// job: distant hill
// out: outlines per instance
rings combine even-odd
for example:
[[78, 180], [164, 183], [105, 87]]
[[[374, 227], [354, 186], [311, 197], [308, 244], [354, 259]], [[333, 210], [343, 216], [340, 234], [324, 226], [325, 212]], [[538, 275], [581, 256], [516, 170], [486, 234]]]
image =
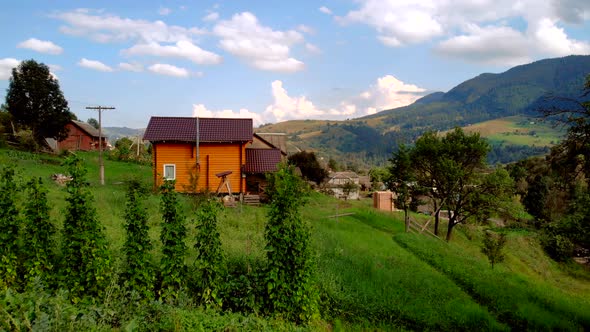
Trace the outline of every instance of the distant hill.
[[125, 127], [103, 127], [104, 134], [110, 142], [114, 142], [119, 139], [123, 137], [134, 137], [134, 138], [138, 136], [143, 137], [144, 132], [146, 128], [138, 129], [131, 128]]
[[[563, 58], [547, 59], [515, 67], [498, 74], [485, 73], [459, 84], [446, 93], [436, 92], [425, 96], [408, 106], [382, 111], [372, 115], [347, 121], [291, 121], [263, 126], [258, 131], [279, 131], [288, 132], [291, 143], [299, 149], [313, 149], [345, 163], [355, 162], [363, 164], [386, 161], [390, 156], [392, 151], [401, 143], [411, 143], [418, 137], [428, 130], [444, 131], [457, 126], [465, 127], [486, 121], [513, 116], [535, 117], [539, 115], [538, 110], [552, 106], [560, 106], [553, 96], [580, 98], [585, 78], [590, 72], [590, 56], [568, 56]], [[522, 140], [523, 144], [511, 142], [503, 143], [504, 147], [520, 146], [524, 150], [532, 140]], [[539, 153], [541, 147], [536, 144], [531, 153]], [[279, 130], [293, 126], [296, 130]], [[505, 162], [507, 158], [497, 158]]]

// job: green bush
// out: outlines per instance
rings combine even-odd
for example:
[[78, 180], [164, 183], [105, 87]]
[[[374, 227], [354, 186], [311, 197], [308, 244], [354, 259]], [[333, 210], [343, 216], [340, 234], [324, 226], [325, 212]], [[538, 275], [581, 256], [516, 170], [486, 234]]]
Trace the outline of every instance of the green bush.
[[0, 169], [0, 289], [7, 287], [14, 286], [17, 281], [17, 271], [19, 248], [19, 228], [20, 224], [19, 215], [19, 211], [17, 207], [17, 185], [15, 177], [16, 175], [14, 168], [10, 166], [5, 166]]
[[186, 268], [184, 261], [187, 248], [184, 242], [186, 234], [185, 218], [180, 209], [177, 194], [174, 189], [175, 181], [164, 180], [160, 188], [161, 192], [161, 208], [163, 221], [161, 227], [162, 256], [160, 264], [160, 278], [161, 282], [160, 291], [160, 295], [164, 300], [172, 303], [177, 300], [181, 289], [186, 286], [185, 280], [186, 274]]
[[93, 197], [85, 177], [87, 171], [78, 155], [73, 154], [64, 161], [72, 180], [66, 184], [67, 194], [66, 200], [67, 204], [62, 235], [62, 261], [60, 277], [60, 284], [66, 289], [74, 302], [81, 300], [84, 296], [99, 297], [104, 295], [104, 291], [110, 281], [111, 273], [111, 259], [104, 232], [104, 226], [99, 222], [96, 209], [93, 203]]
[[287, 319], [306, 323], [318, 313], [318, 295], [314, 280], [315, 269], [312, 259], [313, 255], [310, 242], [311, 234], [308, 226], [302, 218], [299, 211], [305, 202], [307, 195], [307, 188], [300, 178], [294, 174], [294, 166], [282, 165], [277, 172], [269, 174], [267, 178], [269, 183], [266, 191], [270, 199], [270, 204], [268, 212], [268, 221], [265, 228], [265, 235], [268, 266], [266, 273], [266, 304], [269, 312], [284, 315]]

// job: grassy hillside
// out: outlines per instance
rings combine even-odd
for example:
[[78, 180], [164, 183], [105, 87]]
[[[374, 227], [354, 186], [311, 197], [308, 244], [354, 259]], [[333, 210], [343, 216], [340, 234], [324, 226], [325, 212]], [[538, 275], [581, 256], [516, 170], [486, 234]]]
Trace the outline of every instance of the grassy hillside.
[[[418, 234], [405, 234], [398, 214], [377, 212], [370, 208], [371, 200], [339, 202], [330, 197], [315, 194], [302, 211], [305, 219], [311, 224], [317, 264], [317, 283], [321, 297], [321, 319], [306, 327], [298, 327], [287, 322], [258, 316], [254, 313], [222, 315], [186, 305], [170, 311], [151, 324], [156, 328], [167, 330], [378, 330], [406, 329], [415, 330], [590, 330], [590, 270], [574, 264], [558, 264], [549, 259], [541, 250], [535, 233], [519, 229], [496, 229], [508, 235], [507, 260], [492, 270], [480, 250], [484, 226], [459, 226], [453, 241], [448, 243]], [[97, 156], [93, 153], [81, 153], [88, 164], [90, 181], [100, 219], [106, 229], [107, 236], [115, 257], [121, 258], [120, 249], [123, 243], [124, 182], [131, 178], [140, 179], [147, 187], [151, 185], [151, 167], [127, 163], [105, 161], [106, 186], [98, 186]], [[264, 230], [266, 207], [243, 207], [223, 210], [219, 223], [224, 254], [232, 268], [243, 268], [246, 278], [258, 266], [264, 264]], [[51, 216], [60, 227], [66, 189], [49, 181], [50, 174], [64, 172], [59, 158], [0, 149], [0, 164], [16, 164], [24, 178], [39, 176], [46, 180], [52, 209]], [[147, 198], [146, 207], [148, 212], [151, 238], [154, 244], [154, 264], [159, 260], [159, 234], [161, 220], [158, 195], [152, 194]], [[190, 265], [194, 254], [191, 242], [194, 237], [194, 202], [190, 197], [182, 196], [183, 211], [188, 217], [188, 245], [190, 249], [186, 261]], [[120, 329], [129, 328], [133, 322], [117, 315], [118, 309], [113, 309]], [[94, 329], [107, 330], [113, 326], [110, 320], [98, 320]], [[344, 212], [354, 214], [335, 218], [329, 217]]]
[[[495, 147], [490, 163], [502, 163], [513, 162], [529, 156], [545, 153], [548, 149], [541, 149], [557, 142], [555, 131], [547, 130], [544, 125], [536, 129], [536, 125], [513, 128], [513, 121], [503, 122], [508, 117], [535, 117], [539, 115], [538, 110], [550, 107], [571, 107], [555, 97], [568, 97], [580, 100], [585, 77], [590, 73], [590, 56], [569, 56], [564, 58], [547, 59], [516, 67], [499, 74], [485, 73], [461, 83], [446, 93], [439, 92], [423, 97], [411, 105], [379, 112], [365, 117], [344, 121], [298, 120], [264, 126], [257, 130], [269, 132], [286, 132], [289, 136], [291, 151], [306, 149], [320, 152], [328, 158], [334, 158], [344, 164], [356, 159], [362, 167], [383, 163], [401, 143], [410, 144], [427, 130], [445, 131], [457, 126], [481, 129], [486, 126], [498, 127], [504, 124], [509, 126], [487, 136]], [[473, 124], [487, 123], [479, 127]]]

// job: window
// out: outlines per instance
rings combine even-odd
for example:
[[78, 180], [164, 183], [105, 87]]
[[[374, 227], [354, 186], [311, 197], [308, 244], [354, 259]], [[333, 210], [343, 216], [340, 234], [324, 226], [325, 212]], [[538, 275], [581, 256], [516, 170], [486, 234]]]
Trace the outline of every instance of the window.
[[164, 179], [169, 180], [175, 180], [176, 176], [175, 168], [175, 164], [165, 164], [163, 165], [164, 169]]

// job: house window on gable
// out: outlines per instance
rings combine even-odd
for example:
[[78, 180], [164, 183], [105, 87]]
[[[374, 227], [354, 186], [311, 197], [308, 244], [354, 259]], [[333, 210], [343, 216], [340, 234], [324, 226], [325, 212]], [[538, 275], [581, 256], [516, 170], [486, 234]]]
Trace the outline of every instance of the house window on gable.
[[164, 170], [163, 175], [164, 173], [164, 179], [169, 180], [175, 180], [176, 178], [176, 171], [175, 164], [164, 164], [163, 166]]

